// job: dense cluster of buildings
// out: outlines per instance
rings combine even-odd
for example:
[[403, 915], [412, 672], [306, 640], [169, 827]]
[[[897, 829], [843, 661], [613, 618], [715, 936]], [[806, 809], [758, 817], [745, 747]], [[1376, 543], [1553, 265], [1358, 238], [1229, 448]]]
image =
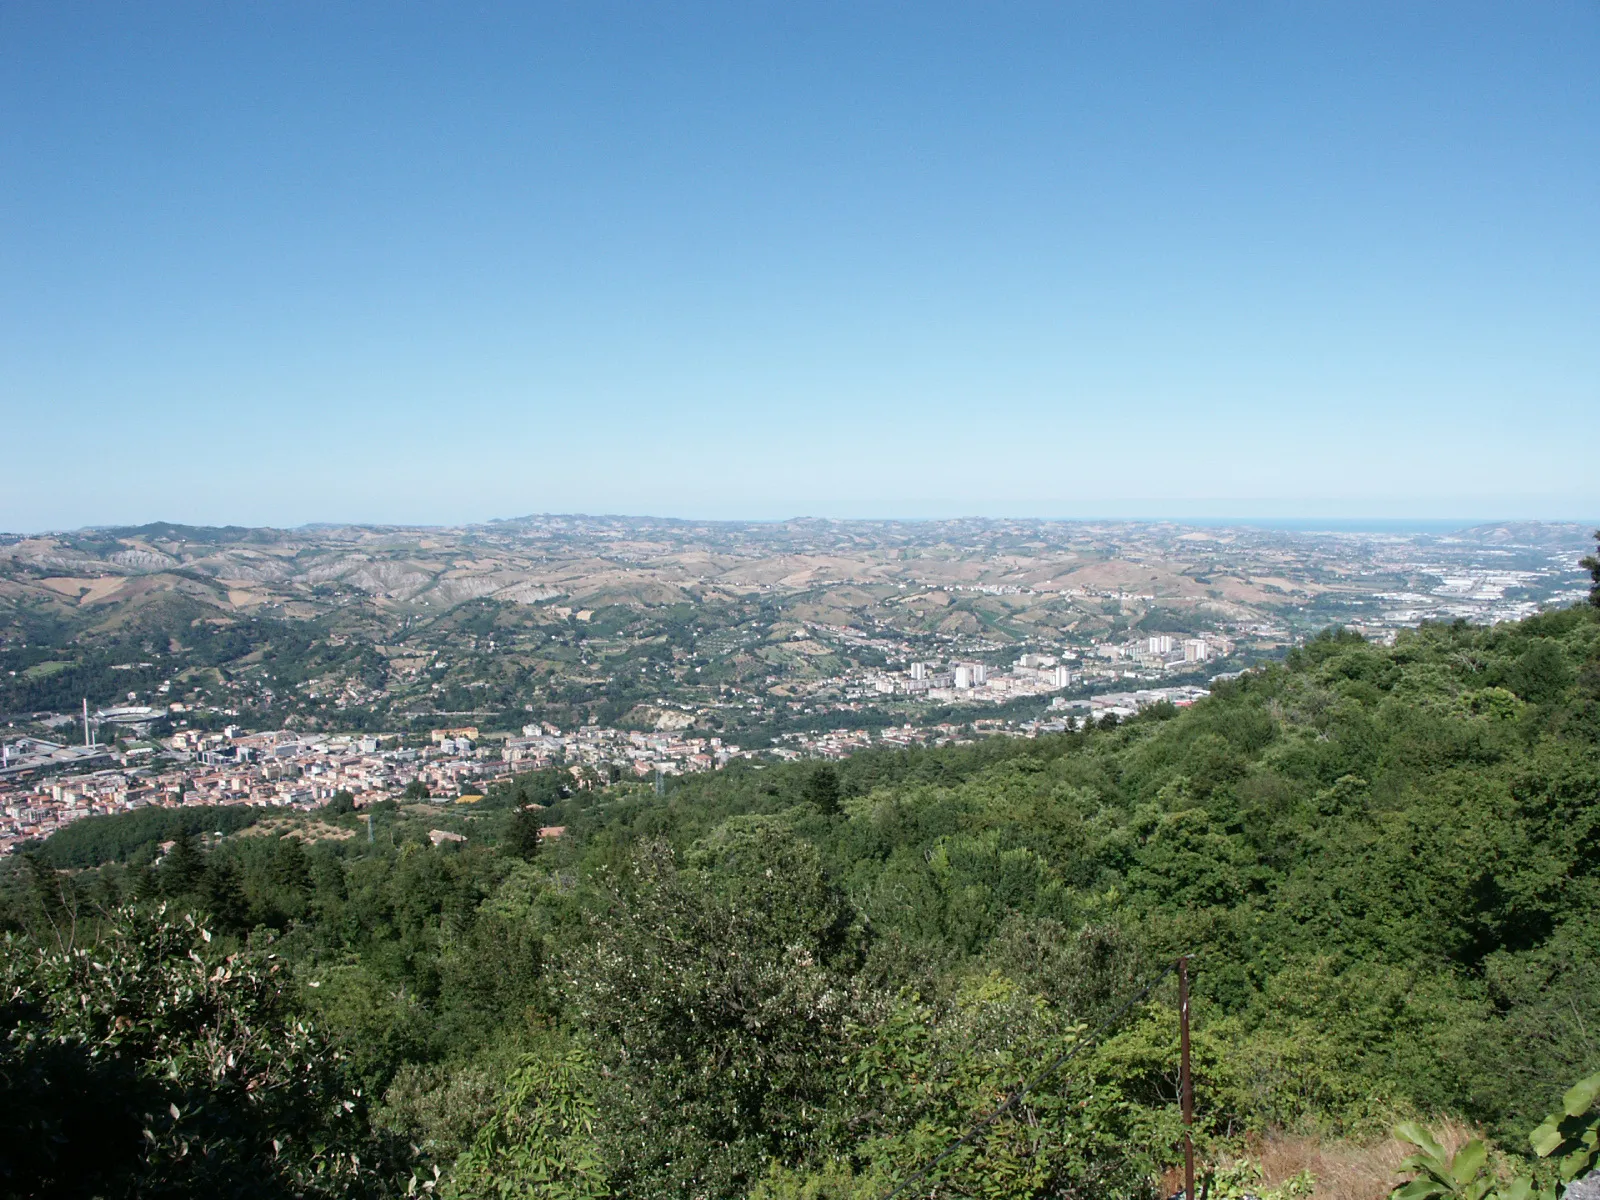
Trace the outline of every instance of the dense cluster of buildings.
[[[567, 732], [547, 723], [529, 724], [517, 735], [481, 735], [476, 727], [435, 729], [424, 739], [393, 734], [325, 735], [282, 730], [250, 733], [233, 726], [217, 733], [183, 728], [157, 742], [143, 736], [158, 710], [131, 706], [83, 713], [81, 745], [24, 735], [0, 744], [0, 854], [85, 816], [159, 806], [235, 804], [311, 808], [347, 792], [356, 807], [405, 795], [448, 799], [477, 793], [500, 775], [541, 769], [564, 768], [580, 786], [721, 769], [734, 758], [757, 756], [713, 736], [692, 736], [683, 730], [631, 731], [591, 725]], [[876, 670], [865, 673], [865, 691], [933, 702], [993, 702], [1058, 693], [1093, 680], [1101, 682], [1193, 666], [1232, 650], [1223, 639], [1184, 639], [1155, 634], [1115, 646], [1096, 646], [1087, 662], [1074, 655], [1024, 654], [1008, 668], [995, 669], [978, 661], [915, 661], [902, 671]], [[1001, 721], [786, 734], [761, 756], [836, 759], [876, 746], [940, 745], [988, 734], [1032, 736], [1110, 713], [1129, 716], [1156, 702], [1191, 703], [1202, 689], [1156, 687], [1071, 701], [1057, 694], [1045, 718], [1014, 725]], [[57, 717], [53, 726], [74, 728], [77, 717]], [[100, 739], [107, 730], [122, 739], [105, 745]]]
[[1224, 636], [1187, 637], [1158, 634], [1093, 645], [1082, 652], [1068, 650], [1058, 654], [1024, 653], [1008, 667], [994, 667], [978, 660], [912, 660], [903, 670], [865, 669], [828, 682], [850, 700], [896, 697], [939, 704], [964, 703], [1005, 703], [1019, 699], [1049, 695], [1093, 684], [1102, 686], [1122, 680], [1153, 681], [1164, 675], [1191, 672], [1234, 653], [1235, 643]]
[[781, 759], [842, 759], [866, 749], [961, 744], [992, 736], [1031, 737], [1077, 729], [1112, 715], [1124, 720], [1163, 702], [1184, 709], [1210, 693], [1208, 689], [1192, 686], [1169, 686], [1099, 694], [1087, 699], [1070, 700], [1058, 696], [1043, 717], [1029, 720], [978, 719], [966, 724], [944, 722], [923, 727], [907, 723], [875, 729], [862, 728], [786, 734], [777, 739], [770, 754]]
[[81, 747], [21, 736], [0, 747], [0, 854], [29, 839], [44, 837], [80, 817], [129, 811], [146, 806], [246, 804], [311, 809], [347, 792], [357, 807], [406, 795], [451, 799], [477, 792], [501, 775], [559, 766], [571, 772], [578, 785], [718, 769], [743, 752], [719, 739], [588, 727], [565, 733], [552, 726], [527, 726], [520, 737], [480, 736], [476, 727], [432, 731], [424, 745], [407, 745], [400, 735], [323, 736], [284, 731], [248, 733], [232, 727], [219, 734], [183, 729], [160, 742], [118, 747], [94, 743], [92, 723]]
[[933, 701], [982, 700], [997, 702], [1069, 688], [1079, 678], [1066, 663], [1048, 655], [1024, 654], [1009, 670], [992, 672], [986, 664], [979, 662], [912, 662], [906, 671], [879, 675], [873, 682], [877, 690], [885, 694], [900, 693]]
[[505, 764], [465, 743], [417, 748], [381, 747], [378, 737], [307, 736], [288, 731], [211, 734], [182, 730], [158, 745], [138, 745], [119, 750], [90, 746], [94, 756], [77, 763], [60, 761], [59, 751], [44, 761], [26, 753], [37, 740], [22, 738], [6, 747], [6, 759], [17, 758], [20, 770], [0, 781], [0, 853], [20, 842], [44, 836], [81, 817], [157, 806], [245, 804], [308, 808], [323, 804], [341, 792], [349, 793], [358, 805], [399, 794], [418, 781], [431, 794], [454, 795], [507, 769]]
[[657, 774], [674, 774], [723, 768], [729, 760], [747, 753], [715, 737], [696, 737], [668, 731], [654, 732], [625, 731], [599, 726], [587, 726], [565, 735], [552, 725], [524, 725], [521, 737], [507, 739], [504, 749], [505, 762], [519, 764], [518, 770], [541, 769], [560, 764], [610, 776], [620, 772], [625, 777], [647, 778]]

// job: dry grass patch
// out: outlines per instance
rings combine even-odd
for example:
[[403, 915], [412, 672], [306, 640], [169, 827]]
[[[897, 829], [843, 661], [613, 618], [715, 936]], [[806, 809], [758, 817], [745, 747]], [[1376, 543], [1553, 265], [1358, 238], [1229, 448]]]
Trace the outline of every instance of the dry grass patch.
[[[1415, 1150], [1392, 1137], [1368, 1143], [1339, 1140], [1325, 1141], [1312, 1137], [1273, 1133], [1252, 1149], [1252, 1154], [1262, 1163], [1265, 1187], [1275, 1187], [1304, 1170], [1309, 1170], [1315, 1181], [1314, 1200], [1383, 1200], [1399, 1180], [1398, 1165]], [[1459, 1121], [1443, 1119], [1425, 1123], [1432, 1133], [1451, 1154], [1478, 1133]]]
[[238, 832], [239, 837], [290, 837], [307, 843], [323, 840], [345, 840], [354, 836], [355, 829], [338, 827], [317, 819], [308, 820], [297, 820], [293, 818], [278, 818], [261, 821]]

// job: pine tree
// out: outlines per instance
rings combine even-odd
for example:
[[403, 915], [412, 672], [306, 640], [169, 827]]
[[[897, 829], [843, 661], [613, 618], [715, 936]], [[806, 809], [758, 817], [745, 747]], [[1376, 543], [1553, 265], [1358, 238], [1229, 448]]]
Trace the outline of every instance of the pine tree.
[[215, 927], [224, 932], [243, 932], [249, 929], [249, 904], [241, 886], [237, 872], [231, 863], [214, 855], [209, 858], [197, 889], [202, 905], [209, 914]]
[[841, 810], [841, 788], [837, 771], [830, 765], [825, 764], [816, 768], [806, 780], [804, 791], [805, 799], [812, 804], [824, 815], [837, 815]]
[[507, 829], [505, 844], [510, 852], [527, 861], [532, 861], [538, 854], [541, 842], [539, 811], [526, 807], [519, 807], [514, 812]]
[[168, 854], [161, 860], [158, 877], [158, 885], [163, 896], [173, 898], [189, 895], [197, 890], [205, 870], [205, 858], [198, 848], [192, 836], [178, 836]]
[[1596, 530], [1594, 534], [1597, 542], [1597, 553], [1587, 556], [1580, 560], [1580, 566], [1588, 570], [1591, 576], [1592, 582], [1589, 595], [1589, 603], [1596, 607], [1600, 607], [1600, 530]]

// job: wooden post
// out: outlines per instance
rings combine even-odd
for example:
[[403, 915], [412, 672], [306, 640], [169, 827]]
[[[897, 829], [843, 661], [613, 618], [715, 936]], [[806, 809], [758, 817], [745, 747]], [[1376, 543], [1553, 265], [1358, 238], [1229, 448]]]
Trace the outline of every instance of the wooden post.
[[1190, 1057], [1190, 1032], [1188, 956], [1179, 958], [1180, 1072], [1182, 1115], [1184, 1126], [1185, 1200], [1196, 1200], [1193, 1145], [1191, 1128], [1193, 1121], [1193, 1090]]

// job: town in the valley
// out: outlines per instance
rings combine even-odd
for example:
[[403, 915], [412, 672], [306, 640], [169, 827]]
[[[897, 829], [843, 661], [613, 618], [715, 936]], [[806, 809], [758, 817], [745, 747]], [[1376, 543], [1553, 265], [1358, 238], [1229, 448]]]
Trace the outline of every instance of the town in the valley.
[[9, 852], [83, 817], [155, 805], [366, 806], [387, 800], [469, 806], [499, 779], [527, 771], [560, 769], [577, 789], [633, 781], [658, 787], [673, 776], [722, 769], [730, 762], [842, 757], [865, 750], [1032, 736], [1133, 715], [1155, 703], [1192, 704], [1217, 679], [1272, 661], [1331, 624], [1383, 643], [1426, 620], [1510, 620], [1581, 598], [1586, 528], [1530, 523], [1441, 532], [1310, 532], [1146, 522], [788, 522], [765, 526], [549, 516], [454, 530], [210, 531], [171, 525], [0, 539], [0, 850]]

